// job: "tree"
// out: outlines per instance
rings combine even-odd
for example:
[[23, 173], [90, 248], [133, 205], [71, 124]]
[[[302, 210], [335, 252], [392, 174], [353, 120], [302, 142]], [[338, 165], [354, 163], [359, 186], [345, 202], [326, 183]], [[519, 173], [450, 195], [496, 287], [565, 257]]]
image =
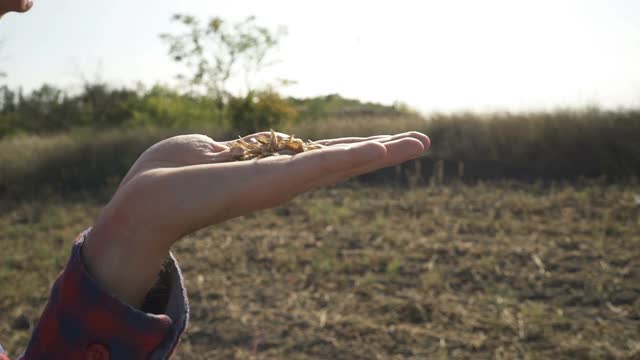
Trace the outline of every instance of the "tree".
[[243, 97], [235, 97], [230, 99], [228, 106], [230, 115], [233, 120], [233, 124], [234, 128], [242, 133], [248, 133], [290, 125], [298, 117], [298, 113], [286, 100], [282, 98], [273, 90], [268, 89], [266, 90], [251, 92]]
[[159, 36], [169, 44], [169, 54], [174, 61], [185, 64], [189, 71], [188, 75], [179, 75], [179, 78], [187, 81], [192, 91], [206, 94], [214, 99], [219, 114], [223, 115], [227, 104], [232, 95], [228, 87], [228, 82], [233, 79], [244, 81], [245, 89], [245, 98], [255, 91], [252, 77], [265, 68], [274, 63], [267, 58], [278, 45], [285, 32], [283, 28], [273, 31], [256, 23], [256, 18], [251, 16], [239, 22], [234, 23], [224, 20], [219, 17], [212, 17], [204, 25], [194, 16], [189, 15], [175, 14], [172, 19], [185, 26], [187, 31], [178, 35], [164, 33]]

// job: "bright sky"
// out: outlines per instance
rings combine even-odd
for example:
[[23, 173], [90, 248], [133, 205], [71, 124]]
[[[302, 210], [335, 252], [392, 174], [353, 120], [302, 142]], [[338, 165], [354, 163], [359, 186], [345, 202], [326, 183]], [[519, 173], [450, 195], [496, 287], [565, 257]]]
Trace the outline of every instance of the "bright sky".
[[281, 62], [270, 70], [269, 76], [293, 79], [299, 84], [283, 89], [284, 93], [297, 96], [311, 96], [338, 92], [344, 96], [386, 103], [402, 101], [425, 112], [460, 110], [524, 110], [547, 109], [562, 106], [598, 105], [606, 107], [640, 107], [640, 1], [634, 0], [451, 0], [429, 1], [425, 0], [363, 1], [236, 0], [227, 2], [198, 0], [35, 0], [35, 7], [26, 15], [9, 14], [0, 21], [1, 56], [0, 66], [9, 76], [3, 82], [29, 90], [46, 82], [70, 89], [79, 86], [82, 76], [92, 79], [96, 76], [115, 85], [171, 83], [178, 69], [167, 56], [165, 45], [157, 34], [177, 29], [168, 19], [176, 12], [238, 20], [255, 14], [259, 23], [274, 27], [286, 26], [290, 35], [285, 37], [277, 55]]

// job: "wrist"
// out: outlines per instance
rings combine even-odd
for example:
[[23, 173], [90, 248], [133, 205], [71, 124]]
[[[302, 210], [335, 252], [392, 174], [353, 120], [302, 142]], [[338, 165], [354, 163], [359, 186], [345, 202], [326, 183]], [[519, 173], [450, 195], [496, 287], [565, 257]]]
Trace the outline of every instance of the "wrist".
[[145, 247], [146, 241], [142, 238], [136, 238], [133, 232], [127, 232], [123, 224], [101, 215], [85, 239], [81, 252], [83, 261], [88, 272], [104, 290], [117, 299], [134, 307], [140, 307], [151, 288], [155, 285], [163, 263], [168, 255], [168, 249], [163, 251], [155, 248]]

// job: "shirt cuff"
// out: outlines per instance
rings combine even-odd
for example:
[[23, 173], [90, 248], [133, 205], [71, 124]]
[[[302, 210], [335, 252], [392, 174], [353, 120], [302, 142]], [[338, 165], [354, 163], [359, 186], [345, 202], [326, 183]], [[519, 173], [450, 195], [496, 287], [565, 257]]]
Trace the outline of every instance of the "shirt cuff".
[[72, 248], [71, 255], [68, 263], [53, 285], [49, 300], [34, 332], [24, 355], [24, 359], [49, 358], [84, 359], [98, 348], [111, 359], [168, 359], [173, 352], [187, 324], [189, 311], [187, 296], [182, 275], [176, 259], [170, 253], [158, 282], [165, 286], [156, 287], [148, 294], [147, 299], [156, 299], [166, 305], [159, 315], [142, 311], [120, 301], [103, 290], [87, 271], [82, 261], [81, 248], [90, 228], [78, 236]]

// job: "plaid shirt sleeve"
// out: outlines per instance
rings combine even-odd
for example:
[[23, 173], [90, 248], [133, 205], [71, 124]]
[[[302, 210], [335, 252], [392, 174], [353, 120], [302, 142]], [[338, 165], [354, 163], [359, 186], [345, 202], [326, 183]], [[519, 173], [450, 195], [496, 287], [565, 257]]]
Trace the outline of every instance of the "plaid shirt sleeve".
[[0, 360], [10, 360], [6, 357], [5, 352], [1, 345], [0, 346]]
[[[181, 272], [174, 257], [170, 254], [160, 275], [158, 283], [150, 292], [141, 310], [132, 307], [114, 298], [104, 291], [88, 273], [82, 261], [80, 252], [84, 240], [90, 228], [76, 239], [68, 263], [53, 285], [49, 300], [33, 333], [26, 350], [19, 360], [43, 359], [67, 359], [71, 360], [88, 359], [96, 360], [119, 359], [148, 359], [157, 360], [170, 358], [186, 326], [188, 318], [188, 301]], [[0, 350], [0, 360], [9, 360], [3, 355]]]

